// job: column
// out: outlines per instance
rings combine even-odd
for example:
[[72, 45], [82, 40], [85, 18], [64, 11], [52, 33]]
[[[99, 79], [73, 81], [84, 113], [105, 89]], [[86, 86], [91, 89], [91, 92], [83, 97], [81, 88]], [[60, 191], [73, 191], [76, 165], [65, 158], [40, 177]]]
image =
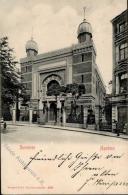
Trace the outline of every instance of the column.
[[31, 125], [32, 121], [32, 112], [33, 112], [32, 108], [29, 108], [29, 122]]
[[16, 122], [16, 109], [15, 106], [12, 110], [12, 112], [13, 124], [17, 123]]
[[60, 122], [61, 114], [61, 106], [60, 97], [58, 97], [57, 100], [57, 124], [60, 125], [60, 124], [61, 120]]
[[50, 104], [51, 103], [47, 102], [47, 107], [48, 109], [47, 108], [48, 112], [47, 118], [48, 116], [47, 120], [49, 123], [50, 118]]
[[45, 124], [45, 118], [46, 110], [44, 114], [43, 112], [43, 108], [44, 106], [42, 102], [41, 103], [39, 107], [39, 119], [40, 117], [39, 123], [41, 124]]
[[60, 122], [61, 114], [61, 109], [59, 108], [57, 108], [57, 125], [60, 125], [61, 120]]
[[47, 91], [46, 86], [44, 83], [42, 86], [42, 100], [45, 101], [46, 97], [46, 89]]
[[63, 120], [63, 126], [65, 126], [66, 122], [66, 111], [64, 107], [63, 110], [63, 117], [62, 122]]
[[20, 111], [21, 105], [21, 100], [18, 101], [18, 107]]
[[41, 120], [41, 116], [42, 108], [43, 107], [41, 99], [39, 99], [39, 104], [38, 102], [39, 109], [38, 107], [39, 111], [39, 115], [38, 122], [39, 124]]
[[32, 99], [37, 99], [38, 97], [38, 88], [39, 90], [38, 84], [38, 80], [39, 76], [38, 73], [34, 72], [32, 74]]
[[116, 94], [119, 94], [119, 76], [116, 76]]
[[88, 110], [87, 106], [84, 106], [83, 110], [84, 108], [83, 113], [84, 120], [82, 121], [84, 121], [83, 128], [87, 128], [87, 122]]

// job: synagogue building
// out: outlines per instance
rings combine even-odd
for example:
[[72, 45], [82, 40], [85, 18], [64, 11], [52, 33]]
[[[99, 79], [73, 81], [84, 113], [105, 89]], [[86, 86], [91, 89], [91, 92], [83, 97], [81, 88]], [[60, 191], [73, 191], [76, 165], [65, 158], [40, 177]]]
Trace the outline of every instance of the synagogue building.
[[[21, 101], [20, 108], [20, 120], [29, 120], [33, 122], [37, 121], [43, 124], [60, 124], [66, 126], [71, 126], [87, 128], [94, 129], [98, 129], [99, 121], [104, 120], [104, 98], [106, 93], [104, 83], [100, 74], [98, 66], [96, 63], [96, 51], [95, 46], [93, 41], [93, 37], [91, 24], [84, 19], [78, 26], [77, 35], [78, 43], [72, 45], [68, 47], [46, 53], [39, 54], [38, 45], [32, 37], [29, 41], [28, 40], [25, 47], [26, 51], [26, 57], [21, 58], [20, 62], [21, 66], [21, 81], [25, 86], [28, 97], [28, 101], [25, 106]], [[65, 95], [61, 94], [55, 97], [54, 93], [49, 95], [48, 91], [52, 88], [60, 86], [65, 86], [69, 84], [75, 84], [73, 83], [81, 84], [85, 86], [85, 92], [78, 97], [80, 98], [75, 98], [70, 92]]]

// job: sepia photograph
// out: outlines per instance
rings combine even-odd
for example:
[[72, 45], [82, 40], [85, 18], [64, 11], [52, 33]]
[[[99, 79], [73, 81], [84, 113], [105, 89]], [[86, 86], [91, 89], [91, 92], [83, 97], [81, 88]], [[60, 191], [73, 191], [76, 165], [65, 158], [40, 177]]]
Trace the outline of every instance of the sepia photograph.
[[128, 159], [128, 0], [0, 0], [0, 121], [1, 143], [1, 195], [51, 194], [128, 194], [128, 173], [127, 169]]

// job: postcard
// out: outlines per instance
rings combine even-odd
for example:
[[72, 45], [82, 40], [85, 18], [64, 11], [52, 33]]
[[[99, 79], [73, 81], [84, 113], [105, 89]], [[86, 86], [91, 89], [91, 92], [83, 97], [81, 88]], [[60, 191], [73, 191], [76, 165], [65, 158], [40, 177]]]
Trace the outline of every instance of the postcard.
[[34, 194], [128, 194], [128, 173], [127, 169], [128, 155], [128, 74], [127, 70], [128, 66], [128, 23], [127, 18], [128, 14], [127, 5], [127, 0], [36, 0], [24, 0], [20, 1], [16, 0], [0, 0], [0, 24], [1, 28], [0, 47], [0, 114], [1, 140], [1, 194], [5, 195]]

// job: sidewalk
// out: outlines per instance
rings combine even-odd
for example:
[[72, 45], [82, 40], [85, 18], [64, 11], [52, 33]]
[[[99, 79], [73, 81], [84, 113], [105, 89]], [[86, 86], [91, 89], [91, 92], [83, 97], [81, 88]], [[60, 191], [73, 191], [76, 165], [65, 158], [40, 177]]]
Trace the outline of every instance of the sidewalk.
[[49, 128], [63, 130], [69, 131], [80, 132], [94, 134], [100, 135], [113, 137], [117, 138], [128, 139], [128, 135], [127, 135], [120, 133], [120, 136], [117, 136], [117, 134], [111, 132], [103, 131], [91, 130], [79, 128], [73, 128], [75, 127], [71, 128], [73, 127], [60, 126], [46, 125], [35, 124], [31, 124], [28, 122], [17, 122], [14, 124], [13, 125], [12, 121], [7, 122], [7, 125], [23, 126], [29, 126], [36, 127], [36, 126], [41, 128], [45, 127], [43, 128]]
[[[117, 134], [111, 132], [103, 131], [91, 130], [78, 128], [74, 128], [61, 126], [55, 126], [47, 125], [43, 125], [43, 127], [48, 128], [58, 129], [63, 130], [71, 131], [80, 132], [87, 133], [96, 134], [100, 135], [113, 137], [125, 139], [128, 139], [128, 135], [122, 134], [119, 135], [121, 136], [117, 136]], [[39, 125], [39, 127], [42, 127], [42, 125]]]

